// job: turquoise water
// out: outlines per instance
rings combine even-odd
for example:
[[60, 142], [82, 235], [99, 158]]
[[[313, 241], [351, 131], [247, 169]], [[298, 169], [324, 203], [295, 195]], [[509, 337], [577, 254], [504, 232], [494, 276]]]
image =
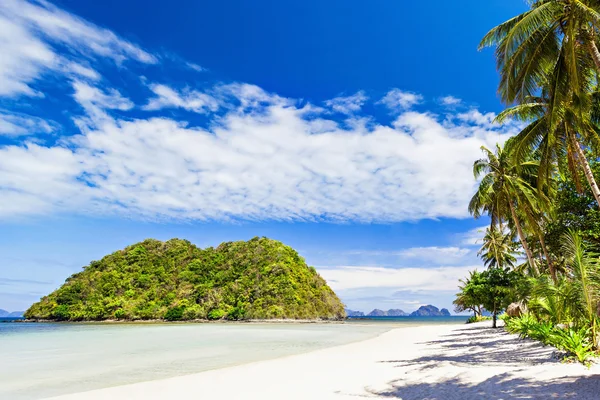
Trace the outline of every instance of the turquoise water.
[[417, 319], [380, 318], [376, 320], [352, 320], [346, 323], [300, 324], [221, 323], [199, 324], [77, 324], [55, 323], [0, 323], [0, 399], [23, 400], [35, 399], [199, 372], [212, 369], [295, 354], [371, 338], [396, 327], [441, 323], [464, 323], [465, 318]]

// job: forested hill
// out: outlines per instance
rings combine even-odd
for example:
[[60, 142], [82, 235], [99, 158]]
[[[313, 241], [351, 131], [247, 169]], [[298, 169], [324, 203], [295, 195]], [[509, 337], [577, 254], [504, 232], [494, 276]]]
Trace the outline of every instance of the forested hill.
[[298, 319], [339, 319], [345, 316], [343, 305], [335, 294], [313, 267], [309, 267], [296, 251], [280, 242], [266, 238], [255, 238], [248, 241], [228, 242], [213, 248], [200, 249], [186, 240], [174, 239], [165, 242], [149, 239], [106, 256], [99, 261], [92, 262], [80, 272], [73, 275], [58, 289], [30, 307], [24, 316], [31, 319], [66, 320], [70, 321], [120, 319], [134, 320], [143, 319], [189, 320], [194, 319], [273, 319], [277, 318]]

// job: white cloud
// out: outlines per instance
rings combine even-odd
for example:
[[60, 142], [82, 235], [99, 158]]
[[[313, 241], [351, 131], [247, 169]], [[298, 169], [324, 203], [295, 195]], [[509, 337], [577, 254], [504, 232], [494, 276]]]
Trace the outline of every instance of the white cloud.
[[458, 114], [456, 117], [460, 120], [467, 123], [471, 123], [486, 127], [490, 127], [499, 125], [495, 123], [494, 120], [496, 117], [496, 113], [490, 112], [484, 114], [476, 109], [472, 109], [467, 112]]
[[352, 114], [361, 110], [362, 107], [368, 98], [363, 91], [360, 91], [351, 96], [342, 96], [338, 97], [325, 101], [326, 106], [332, 109], [333, 111], [344, 114]]
[[[218, 84], [198, 91], [190, 88], [180, 90], [150, 82], [153, 98], [142, 100], [143, 108], [156, 111], [168, 107], [204, 113], [206, 123], [197, 128], [176, 117], [150, 117], [140, 112], [122, 90], [113, 87], [89, 65], [104, 59], [124, 73], [126, 58], [148, 64], [156, 61], [155, 57], [105, 29], [94, 26], [45, 2], [6, 0], [0, 3], [0, 30], [9, 36], [0, 40], [0, 48], [4, 56], [0, 62], [0, 96], [23, 94], [42, 96], [34, 82], [45, 78], [44, 71], [60, 71], [73, 88], [73, 99], [82, 107], [65, 108], [80, 130], [46, 147], [29, 143], [0, 147], [0, 199], [13, 203], [11, 214], [22, 215], [64, 212], [124, 213], [131, 217], [157, 219], [223, 220], [230, 219], [265, 220], [401, 221], [443, 217], [458, 218], [467, 217], [466, 206], [476, 184], [471, 175], [472, 161], [480, 156], [480, 145], [492, 146], [514, 133], [514, 126], [490, 125], [488, 115], [475, 110], [468, 115], [441, 121], [433, 114], [409, 110], [424, 99], [421, 95], [394, 89], [381, 101], [398, 113], [392, 126], [380, 124], [367, 115], [355, 115], [343, 124], [319, 107], [267, 92], [256, 85], [241, 83]], [[331, 100], [330, 106], [346, 112], [358, 110], [367, 97], [361, 91], [350, 98]], [[13, 135], [23, 131], [14, 119], [3, 125]], [[32, 117], [34, 128], [45, 130], [43, 123]], [[51, 163], [52, 167], [45, 174], [36, 171]], [[54, 47], [57, 43], [64, 48], [60, 55]], [[59, 81], [53, 76], [45, 84]]]
[[195, 63], [191, 62], [186, 62], [186, 66], [193, 70], [198, 72], [202, 72], [206, 71], [206, 69], [199, 65]]
[[419, 104], [423, 101], [423, 97], [420, 95], [415, 93], [403, 91], [399, 89], [392, 89], [378, 102], [386, 106], [386, 107], [395, 112], [398, 112], [412, 108], [415, 105]]
[[[57, 55], [45, 44], [36, 38], [20, 25], [0, 14], [0, 51], [3, 55], [0, 59], [0, 95], [4, 96], [17, 94], [36, 95], [36, 91], [28, 85], [39, 76], [45, 69], [55, 67], [57, 62]], [[0, 13], [5, 3], [0, 1]]]
[[[265, 220], [318, 219], [372, 221], [397, 221], [444, 217], [467, 217], [466, 206], [475, 184], [471, 172], [472, 160], [479, 156], [479, 147], [483, 144], [490, 146], [507, 133], [471, 127], [442, 125], [431, 115], [412, 112], [401, 114], [396, 123], [397, 129], [380, 125], [368, 128], [359, 125], [347, 131], [328, 120], [303, 118], [306, 111], [281, 100], [257, 112], [233, 110], [220, 119], [211, 131], [186, 127], [184, 123], [164, 118], [144, 120], [113, 120], [104, 115], [90, 118], [97, 123], [62, 147], [45, 149], [70, 153], [67, 163], [75, 159], [83, 165], [83, 170], [72, 170], [72, 186], [66, 189], [86, 193], [89, 184], [102, 196], [94, 200], [98, 210], [109, 212], [119, 209], [129, 214], [147, 218], [220, 219], [236, 218]], [[76, 86], [76, 99], [93, 115], [98, 107], [128, 109], [132, 104], [115, 92], [108, 95], [81, 83]], [[257, 99], [268, 100], [264, 92], [244, 89], [240, 102], [253, 105]], [[53, 206], [59, 211], [74, 210], [66, 197]], [[1, 154], [7, 149], [0, 149], [0, 166], [11, 162]], [[32, 181], [40, 178], [33, 175], [26, 178]], [[9, 190], [20, 191], [16, 183]], [[67, 158], [55, 160], [58, 165]], [[46, 178], [45, 183], [51, 184], [51, 178]]]
[[453, 264], [461, 260], [471, 252], [471, 249], [456, 247], [438, 247], [435, 246], [431, 247], [414, 247], [398, 252], [401, 257], [417, 259], [424, 262], [434, 262], [438, 264]]
[[467, 276], [469, 271], [478, 268], [474, 266], [441, 267], [431, 268], [395, 268], [367, 267], [341, 267], [331, 268], [323, 267], [318, 269], [319, 273], [335, 291], [341, 291], [360, 288], [393, 288], [397, 291], [405, 290], [442, 291], [452, 291], [456, 290], [459, 280]]
[[344, 254], [358, 256], [362, 258], [379, 259], [383, 258], [387, 260], [385, 264], [391, 264], [400, 259], [404, 262], [408, 261], [417, 262], [424, 264], [433, 262], [437, 265], [454, 265], [463, 261], [467, 255], [471, 254], [471, 249], [459, 247], [445, 247], [432, 246], [428, 247], [414, 247], [398, 250], [362, 250], [350, 251]]
[[0, 135], [16, 136], [52, 133], [55, 129], [55, 125], [43, 119], [36, 117], [20, 113], [13, 113], [0, 110]]
[[124, 97], [115, 89], [110, 89], [107, 93], [97, 88], [80, 81], [74, 81], [73, 86], [75, 91], [74, 96], [77, 102], [81, 104], [85, 107], [94, 106], [105, 109], [129, 110], [135, 105], [128, 99]]
[[67, 74], [83, 75], [96, 80], [98, 75], [91, 69], [58, 55], [55, 46], [67, 46], [69, 57], [92, 58], [96, 57], [109, 58], [118, 63], [131, 59], [144, 63], [156, 63], [156, 58], [135, 45], [120, 38], [111, 31], [96, 26], [66, 12], [43, 0], [35, 2], [20, 0], [2, 0], [0, 4], [0, 53], [4, 54], [0, 59], [0, 96], [10, 96], [23, 95], [32, 96], [41, 94], [31, 85], [49, 71], [57, 71]]
[[448, 106], [456, 106], [462, 103], [462, 100], [459, 98], [450, 95], [448, 96], [447, 96], [440, 98], [440, 101], [443, 105]]
[[156, 96], [150, 99], [148, 103], [143, 108], [146, 110], [159, 110], [165, 108], [181, 108], [189, 111], [193, 111], [199, 113], [206, 113], [210, 111], [216, 111], [219, 107], [219, 102], [213, 97], [207, 94], [195, 90], [185, 89], [181, 91], [177, 91], [165, 85], [159, 84], [153, 84], [149, 87]]
[[483, 226], [481, 227], [475, 228], [461, 235], [460, 240], [460, 244], [468, 246], [482, 246], [482, 240], [485, 234], [485, 232], [488, 226]]

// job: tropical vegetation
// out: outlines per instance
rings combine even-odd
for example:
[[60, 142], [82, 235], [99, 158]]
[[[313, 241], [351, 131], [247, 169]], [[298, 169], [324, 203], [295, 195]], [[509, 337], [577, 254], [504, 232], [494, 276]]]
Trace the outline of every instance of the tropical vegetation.
[[313, 267], [309, 267], [296, 251], [280, 242], [266, 238], [255, 238], [248, 241], [228, 242], [213, 248], [200, 249], [187, 240], [173, 239], [165, 242], [149, 239], [108, 255], [98, 261], [93, 261], [80, 272], [73, 275], [58, 289], [31, 306], [24, 314], [31, 319], [71, 321], [94, 320], [186, 320], [205, 319], [209, 320], [280, 319], [337, 319], [345, 317], [343, 305], [335, 294]]
[[496, 314], [507, 308], [504, 318], [506, 330], [555, 346], [583, 363], [600, 350], [600, 190], [596, 180], [600, 175], [599, 150], [600, 140], [600, 0], [538, 0], [529, 2], [529, 10], [493, 28], [482, 40], [480, 47], [494, 47], [500, 79], [498, 93], [507, 108], [496, 117], [498, 124], [510, 119], [523, 124], [520, 133], [492, 149], [482, 147], [484, 157], [474, 162], [473, 171], [479, 185], [468, 206], [469, 212], [476, 218], [488, 216], [490, 224], [485, 233], [479, 255], [485, 264], [482, 272], [474, 271], [460, 283], [455, 305], [457, 311], [473, 311], [473, 319], [481, 318], [483, 308]]

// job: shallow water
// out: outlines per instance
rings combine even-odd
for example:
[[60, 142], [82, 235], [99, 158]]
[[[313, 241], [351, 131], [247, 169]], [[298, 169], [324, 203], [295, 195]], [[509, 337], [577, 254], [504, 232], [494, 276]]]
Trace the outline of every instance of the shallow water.
[[464, 319], [388, 319], [354, 320], [347, 323], [301, 324], [220, 323], [200, 324], [88, 324], [42, 323], [0, 323], [0, 399], [22, 400], [35, 399], [125, 384], [188, 374], [255, 361], [275, 358], [362, 340], [376, 336], [392, 328], [437, 323], [462, 323]]

